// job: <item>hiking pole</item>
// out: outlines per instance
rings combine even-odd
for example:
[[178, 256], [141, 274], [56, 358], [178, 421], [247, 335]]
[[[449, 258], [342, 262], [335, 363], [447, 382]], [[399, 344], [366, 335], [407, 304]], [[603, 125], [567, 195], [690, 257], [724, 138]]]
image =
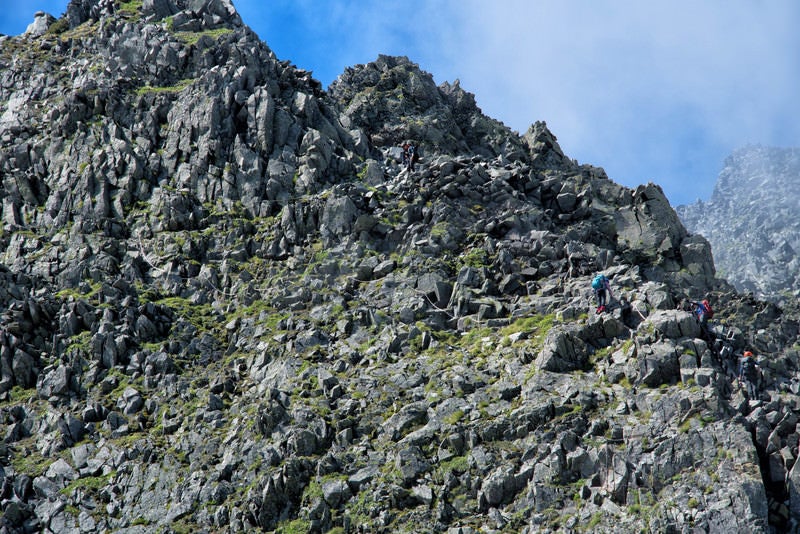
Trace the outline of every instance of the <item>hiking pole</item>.
[[632, 303], [631, 306], [637, 313], [642, 319], [644, 322], [646, 319], [643, 315], [638, 309], [635, 304]]

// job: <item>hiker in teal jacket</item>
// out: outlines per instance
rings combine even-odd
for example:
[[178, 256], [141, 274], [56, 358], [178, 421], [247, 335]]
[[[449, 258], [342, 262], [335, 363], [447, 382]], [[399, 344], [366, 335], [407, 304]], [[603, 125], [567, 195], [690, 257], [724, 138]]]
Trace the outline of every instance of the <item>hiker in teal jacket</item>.
[[606, 311], [606, 307], [612, 297], [609, 279], [601, 273], [595, 276], [592, 282], [592, 288], [595, 294], [597, 302], [597, 306], [596, 313], [602, 313]]

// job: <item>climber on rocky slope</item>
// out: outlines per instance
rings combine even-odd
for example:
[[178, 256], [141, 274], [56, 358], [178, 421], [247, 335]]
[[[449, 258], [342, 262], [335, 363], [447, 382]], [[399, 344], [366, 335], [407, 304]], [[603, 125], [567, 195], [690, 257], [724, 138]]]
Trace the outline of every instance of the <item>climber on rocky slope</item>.
[[760, 375], [760, 368], [755, 359], [751, 351], [745, 351], [741, 360], [739, 369], [738, 378], [740, 387], [744, 381], [745, 391], [749, 400], [758, 400], [758, 386]]
[[418, 147], [412, 143], [408, 145], [406, 158], [407, 162], [407, 169], [409, 173], [414, 172], [415, 165], [419, 158], [419, 154]]
[[714, 313], [708, 299], [704, 299], [701, 301], [695, 301], [692, 303], [693, 307], [693, 312], [699, 322], [704, 334], [708, 334], [709, 330], [708, 324], [708, 320], [712, 318]]
[[592, 281], [592, 288], [595, 294], [597, 305], [596, 313], [600, 313], [604, 312], [612, 296], [609, 279], [603, 274], [599, 272]]

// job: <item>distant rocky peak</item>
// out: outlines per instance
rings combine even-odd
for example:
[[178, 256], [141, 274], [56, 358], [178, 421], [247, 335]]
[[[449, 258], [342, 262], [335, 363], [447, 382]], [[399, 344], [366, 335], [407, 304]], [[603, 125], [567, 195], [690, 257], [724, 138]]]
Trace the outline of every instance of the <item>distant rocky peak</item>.
[[719, 175], [718, 180], [711, 198], [711, 202], [720, 202], [726, 197], [737, 196], [737, 192], [743, 190], [758, 192], [767, 183], [777, 182], [787, 186], [800, 186], [800, 148], [789, 148], [767, 147], [759, 145], [750, 145], [737, 150], [725, 159], [722, 170]]
[[711, 242], [716, 264], [727, 279], [740, 291], [750, 291], [760, 297], [779, 302], [787, 296], [800, 294], [800, 223], [797, 218], [800, 207], [800, 149], [757, 146], [748, 146], [735, 151], [725, 159], [710, 200], [675, 208], [690, 232], [701, 234]]

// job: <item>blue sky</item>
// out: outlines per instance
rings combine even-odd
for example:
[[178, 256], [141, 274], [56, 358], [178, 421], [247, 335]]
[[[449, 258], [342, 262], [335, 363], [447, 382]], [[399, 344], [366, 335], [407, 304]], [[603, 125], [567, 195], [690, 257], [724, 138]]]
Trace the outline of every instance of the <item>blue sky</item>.
[[[569, 157], [604, 168], [612, 180], [631, 187], [653, 180], [662, 186], [673, 205], [709, 198], [725, 157], [735, 149], [751, 144], [800, 147], [800, 3], [795, 0], [557, 0], [409, 0], [393, 3], [375, 0], [232, 0], [242, 18], [280, 57], [311, 71], [326, 87], [345, 67], [374, 60], [379, 53], [407, 56], [433, 75], [437, 82], [460, 80], [462, 88], [475, 94], [482, 111], [522, 133], [536, 120], [545, 120]], [[38, 9], [59, 16], [66, 10], [67, 0], [13, 1], [0, 12], [0, 33], [22, 33]]]

